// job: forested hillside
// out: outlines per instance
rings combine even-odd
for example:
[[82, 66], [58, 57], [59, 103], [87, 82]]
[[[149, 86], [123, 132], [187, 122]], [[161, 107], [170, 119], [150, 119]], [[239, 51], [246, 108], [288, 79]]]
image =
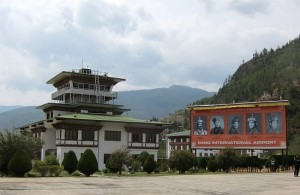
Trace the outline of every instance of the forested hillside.
[[[295, 39], [290, 41], [284, 45], [280, 46], [276, 49], [263, 49], [263, 51], [254, 53], [252, 59], [241, 65], [233, 75], [229, 75], [225, 80], [223, 85], [215, 95], [210, 98], [204, 98], [192, 103], [193, 104], [213, 104], [239, 102], [286, 99], [290, 101], [291, 105], [287, 107], [288, 127], [288, 139], [291, 151], [293, 151], [296, 146], [300, 148], [300, 36]], [[177, 121], [176, 123], [189, 129], [189, 124], [188, 119], [184, 121]], [[173, 115], [180, 114], [184, 117], [181, 118], [188, 117], [188, 113], [182, 110], [177, 112]], [[180, 117], [171, 116], [174, 118], [180, 118]]]

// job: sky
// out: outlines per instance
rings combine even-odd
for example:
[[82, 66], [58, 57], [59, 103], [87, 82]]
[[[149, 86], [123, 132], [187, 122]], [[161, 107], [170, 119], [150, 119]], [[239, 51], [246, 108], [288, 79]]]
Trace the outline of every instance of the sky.
[[118, 83], [113, 91], [122, 91], [168, 87], [172, 85], [182, 85], [214, 92], [218, 91], [227, 77], [233, 74], [242, 63], [250, 60], [255, 52], [260, 52], [264, 49], [275, 49], [300, 35], [300, 0], [187, 0], [63, 0], [0, 0], [0, 105], [40, 105], [51, 101], [51, 94], [57, 90], [51, 85], [45, 83], [61, 71], [70, 71], [74, 69], [89, 68], [103, 72], [107, 72], [109, 76], [125, 78], [125, 82]]

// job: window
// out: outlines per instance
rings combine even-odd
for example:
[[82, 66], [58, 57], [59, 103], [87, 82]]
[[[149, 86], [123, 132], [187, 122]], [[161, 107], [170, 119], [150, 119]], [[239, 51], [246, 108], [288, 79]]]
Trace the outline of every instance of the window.
[[146, 142], [149, 143], [156, 143], [156, 134], [146, 134]]
[[105, 131], [105, 141], [121, 141], [121, 131]]
[[82, 132], [82, 140], [87, 141], [94, 141], [94, 131], [90, 130], [85, 130], [83, 131]]
[[78, 83], [73, 83], [73, 88], [78, 88]]
[[135, 143], [142, 143], [142, 139], [143, 135], [142, 133], [132, 133], [132, 142]]
[[68, 140], [77, 140], [78, 136], [78, 131], [76, 130], [66, 130], [65, 133], [65, 139]]

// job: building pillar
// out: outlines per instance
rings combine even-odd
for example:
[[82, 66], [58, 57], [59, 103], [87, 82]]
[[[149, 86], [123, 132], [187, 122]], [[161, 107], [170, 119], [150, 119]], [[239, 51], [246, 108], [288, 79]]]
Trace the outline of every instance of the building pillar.
[[132, 133], [130, 131], [128, 134], [128, 142], [131, 143], [132, 141]]
[[78, 130], [78, 140], [82, 140], [82, 130]]
[[61, 139], [64, 140], [65, 140], [65, 129], [61, 129]]
[[159, 134], [156, 134], [156, 144], [159, 144]]
[[144, 145], [142, 146], [146, 146], [146, 133], [143, 133], [143, 138], [142, 142]]

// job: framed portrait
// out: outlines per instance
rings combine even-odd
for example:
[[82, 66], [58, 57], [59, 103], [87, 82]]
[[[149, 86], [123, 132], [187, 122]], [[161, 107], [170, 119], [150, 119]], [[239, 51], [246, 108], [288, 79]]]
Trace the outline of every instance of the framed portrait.
[[241, 134], [243, 133], [242, 126], [243, 128], [242, 121], [243, 123], [242, 119], [242, 115], [240, 114], [235, 114], [233, 115], [228, 115], [228, 134], [232, 134], [232, 135], [237, 134]]
[[265, 117], [266, 121], [265, 127], [267, 135], [268, 134], [281, 134], [282, 132], [282, 113], [280, 112], [274, 112], [272, 113], [266, 113]]
[[255, 135], [256, 134], [260, 134], [262, 133], [261, 128], [262, 127], [261, 124], [261, 113], [247, 113], [246, 116], [246, 125], [247, 123], [246, 128], [247, 134], [251, 134]]
[[224, 134], [224, 116], [216, 115], [215, 116], [211, 116], [210, 119], [210, 134], [213, 135], [220, 134]]
[[207, 131], [206, 127], [207, 121], [207, 117], [205, 116], [196, 116], [193, 118], [194, 122], [194, 127], [193, 134], [196, 135], [207, 135]]

